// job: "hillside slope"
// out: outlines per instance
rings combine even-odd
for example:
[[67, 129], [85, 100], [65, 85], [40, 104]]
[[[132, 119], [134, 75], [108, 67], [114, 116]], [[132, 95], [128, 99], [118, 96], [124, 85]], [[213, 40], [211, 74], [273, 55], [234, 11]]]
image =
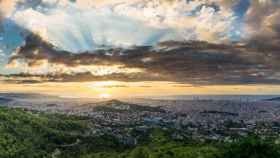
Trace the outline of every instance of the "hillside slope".
[[147, 134], [139, 133], [137, 135], [143, 137], [139, 143], [135, 146], [127, 146], [118, 142], [114, 136], [107, 135], [97, 136], [92, 133], [92, 122], [87, 118], [83, 117], [59, 115], [60, 114], [50, 114], [25, 111], [18, 109], [12, 109], [1, 107], [0, 110], [0, 157], [3, 158], [87, 158], [199, 158], [255, 158], [280, 157], [280, 146], [273, 140], [263, 140], [256, 137], [250, 137], [242, 139], [234, 143], [208, 142], [200, 142], [196, 140], [183, 140], [177, 141], [172, 139], [173, 131], [171, 130], [151, 129]]

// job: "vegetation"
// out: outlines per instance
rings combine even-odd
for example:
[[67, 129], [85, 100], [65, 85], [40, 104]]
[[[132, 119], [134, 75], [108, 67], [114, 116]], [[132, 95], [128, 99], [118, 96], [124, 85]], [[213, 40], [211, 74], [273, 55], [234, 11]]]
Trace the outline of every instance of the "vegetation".
[[94, 107], [95, 112], [96, 111], [113, 112], [139, 112], [143, 111], [152, 112], [165, 112], [164, 110], [159, 107], [156, 107], [146, 106], [134, 104], [123, 102], [116, 100], [105, 101], [105, 105], [101, 105]]
[[17, 109], [0, 108], [0, 157], [3, 158], [272, 158], [280, 157], [280, 147], [276, 140], [265, 140], [254, 136], [239, 140], [233, 143], [205, 142], [203, 143], [192, 140], [176, 141], [171, 139], [172, 131], [163, 131], [159, 129], [153, 129], [148, 132], [148, 135], [143, 135], [137, 146], [130, 147], [119, 143], [115, 137], [106, 135], [97, 137], [91, 134], [92, 127], [91, 123], [87, 118], [54, 114], [37, 114]]

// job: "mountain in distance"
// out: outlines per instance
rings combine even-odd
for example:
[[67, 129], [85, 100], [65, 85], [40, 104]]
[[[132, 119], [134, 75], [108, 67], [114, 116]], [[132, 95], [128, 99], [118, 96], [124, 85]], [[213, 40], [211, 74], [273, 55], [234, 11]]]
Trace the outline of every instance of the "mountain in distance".
[[273, 97], [275, 98], [266, 99], [263, 101], [280, 101], [280, 97]]

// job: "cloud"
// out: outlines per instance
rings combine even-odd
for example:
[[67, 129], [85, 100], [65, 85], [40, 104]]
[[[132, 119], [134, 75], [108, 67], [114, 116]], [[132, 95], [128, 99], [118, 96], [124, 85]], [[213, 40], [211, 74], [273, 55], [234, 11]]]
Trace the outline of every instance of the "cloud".
[[[23, 73], [15, 76], [11, 75], [10, 80], [29, 80], [33, 77], [37, 77], [41, 81], [81, 81], [104, 80], [142, 81], [153, 80], [174, 81], [199, 85], [200, 84], [280, 84], [279, 61], [280, 57], [279, 53], [280, 25], [279, 21], [280, 15], [280, 2], [275, 0], [251, 0], [249, 8], [244, 15], [239, 15], [234, 11], [236, 6], [241, 5], [240, 0], [109, 0], [11, 0], [1, 0], [0, 4], [1, 8], [6, 7], [1, 12], [2, 18], [12, 21], [29, 35], [25, 42], [12, 55], [8, 65], [9, 71], [16, 70]], [[243, 38], [243, 45], [230, 43], [234, 31], [239, 31]], [[237, 18], [241, 24], [237, 30]]]
[[238, 5], [242, 5], [241, 0], [151, 0], [132, 0], [130, 1], [122, 0], [40, 0], [1, 0], [0, 4], [2, 17], [8, 18], [13, 20], [20, 25], [31, 32], [39, 34], [43, 38], [61, 49], [73, 52], [82, 52], [88, 50], [92, 50], [104, 46], [114, 46], [151, 45], [168, 40], [200, 40], [212, 42], [223, 42], [234, 39], [235, 41], [241, 34], [246, 41], [262, 41], [273, 40], [276, 44], [279, 40], [279, 23], [277, 19], [279, 18], [279, 1], [271, 0], [251, 0], [249, 8], [241, 24], [236, 24], [238, 18], [238, 14], [235, 9]]
[[121, 62], [115, 62], [103, 54], [99, 55], [97, 54], [83, 53], [75, 55], [69, 52], [64, 51], [56, 50], [54, 46], [42, 40], [39, 36], [35, 35], [30, 35], [26, 40], [26, 44], [18, 49], [13, 55], [10, 59], [10, 63], [6, 66], [11, 68], [15, 67], [22, 71], [25, 71], [26, 73], [39, 74], [57, 74], [59, 73], [64, 74], [68, 74], [89, 72], [94, 75], [99, 76], [111, 74], [116, 73], [130, 73], [141, 72], [142, 70], [135, 68], [125, 68]]
[[[14, 16], [19, 25], [23, 26], [27, 29], [40, 35], [44, 39], [55, 45], [61, 49], [73, 52], [77, 52], [95, 49], [104, 45], [109, 46], [124, 46], [153, 44], [161, 38], [164, 38], [170, 36], [177, 36], [174, 31], [166, 29], [158, 29], [148, 26], [147, 26], [140, 22], [126, 17], [117, 16], [110, 13], [100, 13], [96, 10], [92, 10], [85, 13], [78, 12], [69, 14], [62, 12], [57, 12], [50, 15], [46, 15], [32, 10], [28, 10]], [[28, 17], [30, 18], [23, 18]]]
[[105, 45], [108, 46], [123, 47], [135, 45], [153, 45], [159, 42], [169, 40], [204, 40], [214, 42], [222, 42], [229, 39], [235, 16], [231, 7], [236, 3], [230, 0], [172, 0], [154, 0], [150, 1], [144, 0], [133, 0], [129, 1], [121, 0], [107, 0], [103, 1], [97, 0], [75, 0], [77, 1], [64, 0], [1, 0], [6, 4], [11, 6], [6, 12], [5, 16], [15, 21], [17, 24], [33, 33], [37, 33], [43, 38], [61, 49], [73, 52], [79, 52], [96, 49]]
[[213, 44], [206, 42], [195, 42], [197, 41], [181, 42], [175, 41], [163, 42], [155, 46], [147, 46], [131, 47], [126, 49], [122, 48], [103, 49], [90, 52], [86, 52], [78, 54], [58, 50], [53, 46], [40, 39], [38, 36], [30, 36], [27, 40], [25, 45], [18, 49], [16, 53], [11, 57], [10, 64], [18, 63], [18, 68], [22, 68], [30, 74], [35, 74], [43, 76], [49, 75], [49, 79], [55, 81], [81, 81], [104, 80], [141, 81], [152, 80], [173, 81], [200, 85], [231, 84], [273, 84], [280, 83], [279, 76], [280, 67], [278, 63], [280, 56], [277, 52], [280, 50], [280, 47], [274, 47], [264, 52], [262, 49], [256, 48], [249, 45], [235, 45]]
[[280, 1], [274, 0], [252, 0], [249, 9], [246, 14], [245, 21], [245, 38], [248, 40], [259, 41], [259, 43], [266, 43], [275, 44], [279, 44], [280, 40], [280, 24], [279, 20], [280, 16]]
[[2, 16], [2, 18], [11, 16], [11, 15], [15, 8], [16, 2], [12, 0], [11, 1], [9, 0], [0, 0], [0, 8], [1, 8], [0, 12]]

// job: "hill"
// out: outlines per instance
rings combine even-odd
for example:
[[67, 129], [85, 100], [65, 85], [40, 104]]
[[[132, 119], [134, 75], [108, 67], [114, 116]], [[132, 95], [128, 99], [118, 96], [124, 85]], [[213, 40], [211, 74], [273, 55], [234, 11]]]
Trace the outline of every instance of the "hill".
[[17, 109], [0, 108], [0, 158], [27, 158], [58, 157], [69, 158], [81, 156], [83, 152], [97, 152], [106, 149], [110, 151], [110, 148], [118, 148], [117, 142], [109, 136], [103, 137], [95, 137], [89, 134], [90, 128], [90, 123], [85, 118], [73, 116], [67, 116], [55, 114], [32, 113]]
[[235, 143], [209, 142], [200, 142], [197, 140], [183, 140], [177, 141], [171, 138], [175, 134], [173, 130], [152, 129], [144, 134], [140, 132], [138, 136], [143, 137], [142, 141], [134, 146], [127, 146], [118, 142], [118, 141], [113, 135], [105, 135], [97, 136], [91, 133], [92, 123], [88, 118], [84, 117], [70, 116], [55, 114], [50, 114], [25, 111], [18, 109], [2, 108], [0, 110], [0, 157], [5, 158], [91, 158], [177, 158], [240, 158], [244, 157], [249, 158], [255, 158], [280, 157], [280, 146], [272, 140], [265, 140], [254, 137], [250, 137], [236, 141]]
[[280, 101], [280, 97], [273, 97], [275, 98], [266, 99], [265, 101]]
[[104, 102], [100, 102], [96, 104], [93, 110], [96, 111], [113, 112], [140, 112], [144, 111], [151, 112], [164, 112], [164, 110], [159, 107], [155, 107], [139, 105], [125, 102], [113, 99], [113, 100], [106, 101]]
[[3, 104], [8, 103], [9, 102], [13, 100], [9, 98], [0, 97], [0, 103]]

